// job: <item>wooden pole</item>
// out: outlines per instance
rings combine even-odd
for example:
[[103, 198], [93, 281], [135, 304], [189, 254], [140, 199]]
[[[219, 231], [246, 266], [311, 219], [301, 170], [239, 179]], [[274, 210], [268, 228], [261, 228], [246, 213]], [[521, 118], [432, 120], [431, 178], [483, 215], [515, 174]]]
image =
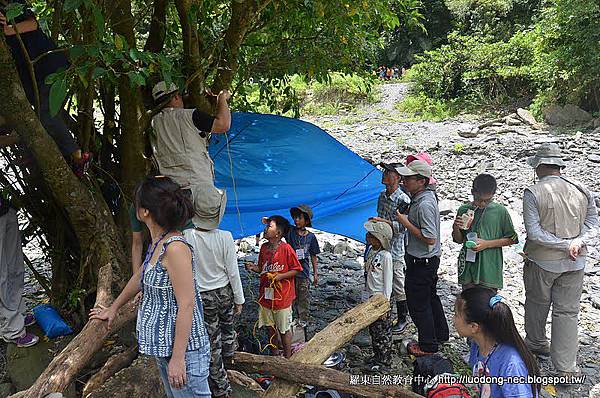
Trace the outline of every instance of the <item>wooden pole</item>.
[[389, 380], [385, 379], [378, 384], [361, 384], [360, 376], [353, 378], [350, 374], [336, 370], [329, 369], [321, 365], [304, 364], [283, 358], [252, 354], [241, 352], [235, 352], [233, 366], [246, 372], [257, 373], [267, 373], [276, 377], [299, 383], [329, 388], [348, 393], [361, 397], [372, 398], [386, 398], [390, 397], [401, 398], [422, 398], [421, 396], [400, 386], [400, 384], [394, 384], [393, 376], [389, 376]]
[[[321, 365], [331, 354], [351, 340], [353, 336], [388, 312], [390, 309], [390, 304], [386, 297], [380, 293], [370, 298], [368, 301], [357, 306], [343, 314], [318, 333], [299, 351], [292, 355], [291, 360], [299, 363]], [[273, 382], [266, 392], [264, 398], [294, 398], [300, 389], [298, 384], [284, 380], [278, 379]]]

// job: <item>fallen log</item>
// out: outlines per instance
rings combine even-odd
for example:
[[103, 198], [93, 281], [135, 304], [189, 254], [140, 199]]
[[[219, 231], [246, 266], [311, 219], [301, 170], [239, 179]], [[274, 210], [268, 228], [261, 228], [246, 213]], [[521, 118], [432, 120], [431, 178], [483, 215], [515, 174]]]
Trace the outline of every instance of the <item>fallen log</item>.
[[137, 344], [126, 350], [114, 355], [108, 359], [104, 366], [95, 374], [90, 378], [84, 387], [82, 396], [85, 398], [89, 396], [91, 392], [95, 390], [116, 373], [124, 368], [129, 366], [138, 355], [138, 348]]
[[[9, 398], [39, 398], [53, 392], [63, 392], [72, 381], [75, 376], [81, 371], [96, 352], [102, 348], [104, 339], [122, 327], [128, 322], [135, 318], [137, 305], [133, 299], [120, 309], [112, 323], [112, 328], [108, 330], [106, 322], [97, 320], [89, 321], [80, 332], [52, 361], [29, 389], [14, 394]], [[111, 287], [112, 279], [112, 266], [109, 264], [99, 269], [97, 289], [96, 305], [108, 306], [112, 301]]]
[[[370, 298], [368, 301], [357, 306], [343, 314], [318, 333], [299, 351], [292, 355], [291, 360], [299, 363], [321, 365], [331, 354], [351, 340], [353, 336], [385, 314], [390, 310], [390, 303], [383, 294], [377, 294]], [[265, 398], [293, 398], [301, 388], [298, 384], [280, 379], [276, 379], [266, 391]]]
[[263, 396], [265, 391], [263, 389], [256, 381], [244, 374], [238, 371], [234, 370], [227, 370], [228, 380], [229, 378], [230, 383], [239, 385], [247, 389], [252, 391], [261, 397]]
[[[388, 385], [376, 384], [360, 384], [360, 376], [353, 380], [350, 374], [336, 370], [329, 369], [321, 365], [316, 365], [301, 363], [279, 357], [256, 355], [243, 352], [235, 352], [233, 367], [247, 372], [264, 373], [299, 383], [318, 386], [333, 389], [360, 397], [373, 398], [386, 398], [390, 397], [401, 398], [422, 398], [421, 396], [396, 384], [392, 384], [394, 380], [392, 376], [389, 377]], [[399, 379], [404, 381], [404, 377]]]

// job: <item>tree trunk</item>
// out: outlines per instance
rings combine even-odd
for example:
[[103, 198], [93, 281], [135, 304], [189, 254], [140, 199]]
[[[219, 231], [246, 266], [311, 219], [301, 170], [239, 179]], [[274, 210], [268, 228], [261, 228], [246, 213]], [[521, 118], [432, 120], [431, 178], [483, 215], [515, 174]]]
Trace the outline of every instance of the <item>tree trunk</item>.
[[126, 350], [115, 355], [108, 359], [104, 366], [95, 374], [90, 378], [84, 387], [82, 395], [86, 397], [93, 391], [102, 385], [107, 380], [120, 370], [129, 366], [138, 355], [138, 346], [134, 345]]
[[264, 373], [293, 382], [329, 388], [348, 393], [361, 397], [372, 398], [422, 398], [421, 396], [398, 385], [392, 385], [391, 375], [389, 385], [377, 384], [362, 385], [359, 378], [358, 374], [354, 382], [350, 374], [336, 370], [330, 369], [320, 365], [313, 365], [301, 363], [283, 358], [252, 354], [241, 352], [236, 352], [234, 358], [234, 367], [249, 373]]
[[232, 1], [232, 14], [230, 22], [224, 38], [223, 52], [219, 66], [219, 70], [215, 78], [213, 86], [213, 91], [217, 93], [222, 90], [230, 87], [239, 65], [237, 57], [238, 57], [240, 47], [255, 19], [258, 15], [272, 0], [246, 0], [244, 1]]
[[168, 4], [168, 0], [154, 0], [154, 8], [148, 36], [144, 48], [147, 51], [158, 53], [162, 51], [166, 35], [166, 13]]
[[[290, 359], [297, 362], [308, 364], [322, 364], [331, 354], [351, 340], [354, 335], [372, 323], [385, 314], [390, 310], [390, 302], [381, 294], [377, 294], [369, 299], [368, 301], [359, 305], [343, 314], [318, 333], [299, 351], [294, 354]], [[294, 383], [282, 380], [275, 380], [267, 390], [264, 398], [293, 398], [298, 393], [300, 386]]]
[[[89, 261], [92, 280], [94, 280], [99, 265], [114, 264], [118, 269], [128, 264], [120, 245], [121, 237], [113, 221], [112, 216], [103, 198], [97, 193], [92, 193], [73, 174], [52, 138], [48, 135], [26, 98], [9, 50], [3, 37], [0, 40], [0, 92], [6, 93], [0, 105], [0, 113], [6, 120], [8, 124], [12, 125], [35, 158], [44, 180], [58, 206], [64, 210], [79, 242], [82, 255], [81, 261]], [[121, 274], [117, 273], [117, 279], [121, 279]]]

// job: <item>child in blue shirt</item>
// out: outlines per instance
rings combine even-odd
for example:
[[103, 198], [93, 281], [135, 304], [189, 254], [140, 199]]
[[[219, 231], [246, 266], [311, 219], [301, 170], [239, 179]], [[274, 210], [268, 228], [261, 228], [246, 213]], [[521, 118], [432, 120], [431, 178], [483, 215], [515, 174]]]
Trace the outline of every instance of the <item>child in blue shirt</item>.
[[473, 370], [473, 376], [492, 376], [491, 382], [478, 382], [479, 398], [534, 398], [538, 396], [540, 386], [536, 384], [529, 384], [527, 379], [529, 375], [540, 376], [539, 368], [533, 355], [526, 346], [515, 326], [511, 310], [505, 302], [503, 298], [490, 289], [481, 287], [474, 287], [463, 291], [456, 301], [454, 319], [456, 329], [460, 336], [470, 338], [472, 342], [469, 363]]

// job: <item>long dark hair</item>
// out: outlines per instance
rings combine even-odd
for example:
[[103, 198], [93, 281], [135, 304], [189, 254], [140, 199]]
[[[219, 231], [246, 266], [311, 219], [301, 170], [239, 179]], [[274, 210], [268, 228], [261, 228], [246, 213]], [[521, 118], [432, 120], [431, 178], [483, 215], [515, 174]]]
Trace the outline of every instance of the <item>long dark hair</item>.
[[[512, 313], [509, 306], [503, 302], [498, 302], [490, 308], [490, 299], [497, 294], [493, 290], [481, 287], [474, 287], [463, 291], [457, 301], [459, 309], [464, 315], [465, 320], [470, 323], [476, 323], [481, 327], [484, 334], [493, 337], [497, 343], [510, 345], [516, 348], [524, 362], [528, 370], [529, 375], [534, 376], [540, 376], [539, 368], [535, 358], [525, 344], [515, 325]], [[531, 387], [534, 398], [539, 395], [540, 385], [532, 382]]]
[[193, 206], [191, 200], [191, 195], [181, 189], [179, 185], [169, 178], [164, 176], [147, 176], [137, 187], [135, 191], [134, 201], [136, 209], [143, 208], [149, 211], [153, 220], [160, 226], [168, 231], [180, 229], [193, 217]]

